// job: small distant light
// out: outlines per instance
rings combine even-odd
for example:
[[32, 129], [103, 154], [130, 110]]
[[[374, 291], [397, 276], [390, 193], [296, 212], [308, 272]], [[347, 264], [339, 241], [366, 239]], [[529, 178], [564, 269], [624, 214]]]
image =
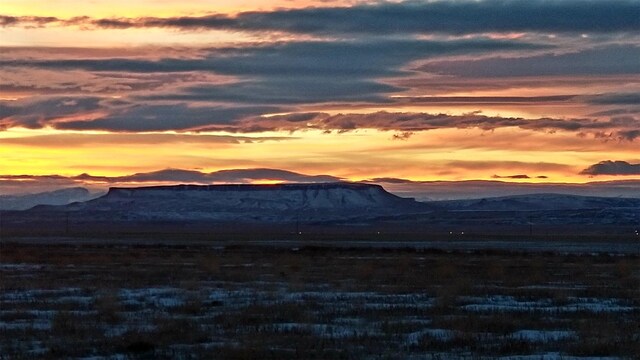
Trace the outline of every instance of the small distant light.
[[298, 232], [299, 235], [303, 234], [301, 233], [303, 232]]
[[461, 235], [464, 235], [464, 231], [463, 232], [462, 230]]
[[450, 231], [449, 234], [452, 235], [453, 233], [454, 232]]

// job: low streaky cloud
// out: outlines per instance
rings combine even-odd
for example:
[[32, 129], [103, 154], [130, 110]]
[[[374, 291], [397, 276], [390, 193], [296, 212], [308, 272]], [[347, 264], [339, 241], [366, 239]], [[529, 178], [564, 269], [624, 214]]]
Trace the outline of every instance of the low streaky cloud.
[[495, 175], [492, 176], [492, 178], [497, 179], [531, 179], [531, 177], [525, 174], [509, 175], [503, 176], [495, 174]]
[[328, 175], [307, 175], [285, 170], [273, 169], [236, 169], [234, 170], [222, 170], [208, 175], [215, 182], [241, 182], [255, 180], [276, 180], [290, 182], [333, 182], [340, 181], [343, 179]]
[[119, 146], [128, 146], [132, 144], [151, 146], [166, 145], [170, 146], [175, 143], [198, 144], [244, 144], [285, 141], [299, 139], [299, 138], [291, 136], [256, 136], [222, 135], [178, 133], [110, 133], [103, 134], [79, 133], [72, 134], [64, 133], [60, 134], [40, 135], [8, 138], [2, 139], [2, 144], [12, 144], [33, 147], [52, 148], [78, 147], [82, 146], [103, 144]]
[[[300, 114], [280, 115], [243, 120], [231, 127], [217, 130], [236, 131], [253, 128], [258, 124], [262, 129], [275, 131], [280, 130], [293, 132], [308, 129], [313, 129], [344, 132], [359, 129], [376, 129], [384, 131], [412, 132], [452, 128], [464, 129], [469, 128], [476, 128], [489, 131], [500, 128], [515, 127], [527, 130], [542, 131], [567, 131], [585, 133], [592, 133], [598, 137], [605, 137], [633, 141], [637, 136], [636, 132], [640, 132], [640, 122], [634, 117], [615, 117], [607, 120], [579, 118], [575, 119], [565, 119], [543, 118], [535, 119], [494, 117], [476, 114], [456, 115], [420, 113], [395, 113], [382, 111], [368, 114], [341, 114], [333, 115], [325, 113], [313, 113], [306, 117]], [[304, 122], [298, 121], [302, 117], [306, 118]]]
[[247, 183], [264, 180], [288, 182], [332, 182], [341, 181], [341, 178], [328, 175], [308, 175], [285, 170], [264, 168], [256, 168], [252, 169], [236, 169], [224, 170], [208, 173], [195, 170], [173, 169], [166, 169], [152, 172], [138, 173], [130, 175], [113, 177], [98, 176], [94, 176], [87, 174], [82, 174], [70, 179], [81, 181], [89, 181], [109, 183], [136, 183], [159, 182], [192, 183], [212, 184], [219, 183]]
[[158, 104], [133, 104], [125, 101], [96, 97], [38, 97], [20, 101], [0, 101], [0, 130], [13, 127], [40, 128], [49, 127], [66, 130], [101, 130], [113, 132], [130, 133], [145, 131], [223, 131], [233, 133], [258, 133], [270, 131], [284, 131], [291, 132], [311, 130], [346, 132], [359, 129], [375, 129], [383, 131], [394, 131], [393, 139], [406, 140], [415, 132], [439, 129], [462, 129], [475, 128], [488, 131], [503, 128], [513, 127], [536, 131], [566, 131], [592, 135], [603, 140], [633, 141], [640, 137], [640, 119], [633, 114], [600, 118], [577, 118], [567, 119], [545, 118], [532, 119], [489, 116], [474, 113], [461, 115], [391, 112], [332, 114], [319, 112], [303, 113], [298, 112], [282, 115], [262, 116], [268, 114], [287, 111], [287, 106], [249, 105], [192, 105], [188, 103]]
[[640, 93], [610, 93], [608, 94], [603, 94], [595, 96], [588, 98], [588, 102], [592, 104], [609, 105], [640, 105]]
[[417, 181], [410, 180], [406, 179], [389, 177], [375, 177], [377, 178], [373, 178], [365, 180], [362, 182], [373, 183], [378, 183], [397, 184], [407, 184], [420, 183]]
[[[640, 74], [640, 62], [636, 60], [640, 57], [640, 47], [636, 44], [629, 44], [623, 45], [615, 44], [583, 49], [579, 51], [560, 54], [552, 52], [527, 57], [509, 58], [501, 56], [475, 59], [432, 61], [420, 67], [421, 71], [443, 75], [473, 78], [498, 78], [584, 75], [582, 76], [605, 75]], [[622, 97], [616, 96], [599, 98], [601, 103], [638, 103], [638, 94], [627, 94]], [[598, 101], [596, 96], [593, 101]]]
[[623, 32], [634, 32], [640, 30], [640, 5], [637, 1], [627, 0], [593, 1], [561, 0], [551, 1], [539, 0], [521, 1], [495, 0], [491, 1], [434, 1], [424, 2], [410, 1], [359, 5], [348, 7], [312, 7], [300, 9], [282, 9], [271, 11], [246, 12], [235, 15], [215, 14], [200, 16], [124, 18], [92, 18], [84, 16], [67, 19], [44, 17], [20, 17], [6, 16], [0, 17], [0, 26], [43, 26], [49, 24], [60, 26], [78, 26], [84, 28], [101, 28], [114, 29], [164, 27], [188, 30], [270, 31], [325, 35], [343, 35], [364, 34], [369, 35], [396, 34], [443, 33], [463, 34], [481, 32], [512, 32], [516, 31], [598, 33]]
[[195, 170], [173, 169], [167, 169], [150, 172], [139, 173], [123, 176], [96, 176], [85, 173], [76, 176], [68, 177], [57, 175], [47, 175], [43, 176], [31, 175], [0, 175], [0, 195], [7, 194], [20, 194], [41, 192], [74, 186], [81, 186], [96, 190], [103, 189], [109, 186], [133, 186], [174, 183], [207, 184], [221, 184], [250, 183], [264, 181], [271, 181], [289, 183], [320, 183], [345, 181], [343, 178], [327, 175], [309, 175], [280, 169], [258, 168], [250, 169], [236, 169], [222, 170], [208, 173]]
[[90, 120], [76, 120], [59, 122], [52, 125], [58, 129], [75, 130], [102, 130], [116, 132], [168, 131], [173, 130], [197, 130], [201, 127], [206, 127], [212, 124], [220, 124], [231, 125], [237, 120], [252, 116], [280, 111], [281, 108], [270, 106], [194, 106], [184, 103], [179, 104], [143, 105], [130, 107], [105, 116]]
[[489, 39], [483, 38], [430, 40], [410, 38], [409, 39], [382, 38], [368, 39], [321, 41], [314, 40], [271, 43], [247, 46], [224, 47], [207, 50], [199, 58], [188, 58], [167, 56], [153, 59], [133, 57], [89, 58], [53, 58], [49, 56], [37, 59], [0, 59], [1, 66], [21, 67], [25, 66], [52, 70], [79, 69], [97, 72], [126, 72], [142, 74], [164, 73], [209, 72], [216, 74], [259, 77], [264, 76], [285, 78], [298, 75], [304, 80], [326, 76], [356, 78], [365, 78], [385, 76], [396, 76], [405, 73], [398, 68], [413, 61], [431, 58], [440, 58], [447, 55], [454, 56], [480, 54], [503, 51], [554, 50], [555, 46], [541, 43], [503, 39]]
[[27, 98], [15, 101], [0, 101], [0, 130], [16, 127], [23, 127], [33, 129], [48, 127], [71, 130], [102, 130], [116, 132], [164, 131], [171, 130], [195, 130], [200, 127], [209, 126], [213, 124], [231, 124], [237, 120], [283, 110], [275, 106], [192, 105], [185, 103], [161, 104], [135, 104], [122, 100], [111, 99], [106, 97], [52, 96]]
[[540, 179], [547, 179], [548, 177], [549, 176], [542, 175], [534, 176], [530, 176], [526, 174], [505, 175], [498, 175], [496, 174], [491, 177], [494, 179], [533, 179], [531, 178]]
[[64, 97], [38, 97], [28, 98], [17, 101], [4, 101], [0, 100], [0, 130], [18, 126], [28, 128], [41, 128], [51, 124], [50, 122], [67, 117], [90, 113], [98, 111], [104, 108], [103, 99], [99, 97]]
[[624, 161], [616, 161], [606, 160], [590, 166], [580, 172], [580, 174], [587, 175], [597, 176], [598, 175], [640, 175], [640, 164], [634, 164]]
[[42, 27], [49, 24], [56, 23], [60, 23], [64, 21], [56, 17], [30, 16], [14, 16], [0, 15], [0, 27], [20, 26], [31, 27]]

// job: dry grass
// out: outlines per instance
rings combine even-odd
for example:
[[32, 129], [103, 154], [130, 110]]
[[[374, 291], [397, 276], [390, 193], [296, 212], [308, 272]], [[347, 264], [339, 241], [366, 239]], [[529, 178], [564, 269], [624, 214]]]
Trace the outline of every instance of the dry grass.
[[[221, 249], [202, 246], [122, 246], [92, 245], [46, 246], [3, 244], [1, 256], [0, 352], [9, 358], [58, 358], [119, 355], [135, 358], [226, 358], [235, 359], [264, 358], [404, 358], [416, 355], [441, 359], [444, 353], [479, 358], [559, 352], [567, 355], [632, 357], [640, 352], [640, 262], [637, 256], [591, 256], [489, 252], [466, 253], [401, 249], [338, 249], [311, 247], [296, 250], [234, 246]], [[524, 330], [539, 331], [542, 338], [515, 336]]]

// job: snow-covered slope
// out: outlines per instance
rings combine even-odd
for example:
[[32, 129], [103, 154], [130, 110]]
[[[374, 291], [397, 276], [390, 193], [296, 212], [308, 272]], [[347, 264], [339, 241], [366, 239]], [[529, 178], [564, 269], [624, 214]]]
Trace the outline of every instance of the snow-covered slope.
[[597, 209], [626, 208], [636, 208], [640, 209], [640, 199], [632, 198], [595, 197], [554, 194], [533, 194], [529, 195], [522, 195], [466, 200], [443, 201], [434, 203], [441, 207], [451, 210], [484, 211], [482, 210], [499, 211], [515, 211], [556, 210]]
[[321, 221], [368, 216], [385, 215], [417, 209], [423, 210], [428, 207], [411, 199], [400, 198], [387, 192], [379, 185], [348, 183], [324, 183], [320, 184], [239, 185], [185, 185], [130, 188], [112, 188], [105, 196], [85, 203], [73, 204], [64, 208], [68, 211], [108, 214], [134, 220], [178, 220], [183, 219], [236, 221], [240, 220], [277, 222], [299, 218], [305, 220]]
[[23, 210], [31, 208], [38, 205], [64, 205], [79, 201], [85, 201], [92, 198], [92, 194], [85, 188], [76, 187], [47, 192], [22, 195], [8, 195], [0, 196], [0, 210]]

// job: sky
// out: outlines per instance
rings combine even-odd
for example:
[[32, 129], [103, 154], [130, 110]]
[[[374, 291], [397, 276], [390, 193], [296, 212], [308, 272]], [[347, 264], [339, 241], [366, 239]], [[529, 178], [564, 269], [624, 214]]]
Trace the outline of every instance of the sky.
[[[428, 181], [497, 180], [513, 182], [564, 183], [640, 179], [640, 0], [339, 1], [243, 0], [238, 1], [116, 0], [2, 0], [0, 7], [0, 192], [15, 192], [41, 183], [86, 184], [193, 182], [199, 183], [351, 180]], [[222, 178], [211, 175], [238, 169], [259, 169], [248, 176]]]

